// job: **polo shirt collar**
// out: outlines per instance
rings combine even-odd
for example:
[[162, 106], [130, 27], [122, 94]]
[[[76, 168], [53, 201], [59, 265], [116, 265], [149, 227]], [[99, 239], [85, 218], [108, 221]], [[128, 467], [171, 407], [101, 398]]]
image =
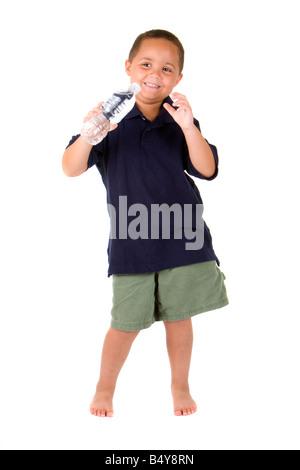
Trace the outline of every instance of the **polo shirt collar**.
[[[160, 122], [165, 123], [174, 123], [175, 121], [165, 108], [162, 107], [160, 112], [159, 114], [153, 122], [159, 119]], [[143, 114], [136, 104], [135, 104], [131, 111], [123, 118], [125, 119], [129, 119], [133, 118], [137, 116], [143, 116]], [[167, 103], [171, 105], [172, 105], [173, 101], [172, 100], [169, 96], [164, 99], [164, 100], [162, 104]]]

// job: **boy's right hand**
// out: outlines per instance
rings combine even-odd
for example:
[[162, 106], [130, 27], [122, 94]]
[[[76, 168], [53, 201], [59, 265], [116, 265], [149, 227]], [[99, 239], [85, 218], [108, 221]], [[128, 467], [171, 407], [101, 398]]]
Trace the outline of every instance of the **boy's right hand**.
[[[84, 119], [83, 122], [84, 123], [94, 116], [98, 116], [98, 115], [103, 113], [101, 107], [104, 102], [105, 101], [100, 101], [97, 106], [92, 109]], [[114, 130], [117, 128], [118, 124], [111, 124], [111, 126], [109, 132]]]

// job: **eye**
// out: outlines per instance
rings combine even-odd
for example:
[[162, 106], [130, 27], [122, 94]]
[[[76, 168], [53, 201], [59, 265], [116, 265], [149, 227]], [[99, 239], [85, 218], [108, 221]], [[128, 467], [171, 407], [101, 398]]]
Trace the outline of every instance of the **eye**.
[[169, 73], [170, 72], [171, 74], [171, 70], [169, 68], [165, 67], [164, 66], [163, 70]]
[[141, 65], [147, 68], [148, 68], [152, 65], [148, 63], [145, 63]]

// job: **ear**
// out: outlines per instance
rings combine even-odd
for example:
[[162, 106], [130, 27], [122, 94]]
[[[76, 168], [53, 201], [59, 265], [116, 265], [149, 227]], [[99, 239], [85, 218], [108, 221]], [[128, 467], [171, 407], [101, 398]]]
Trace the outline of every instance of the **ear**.
[[180, 74], [175, 83], [174, 87], [176, 87], [179, 83], [183, 77], [183, 74]]
[[125, 70], [128, 76], [132, 75], [131, 74], [131, 62], [128, 60], [126, 60], [125, 63]]

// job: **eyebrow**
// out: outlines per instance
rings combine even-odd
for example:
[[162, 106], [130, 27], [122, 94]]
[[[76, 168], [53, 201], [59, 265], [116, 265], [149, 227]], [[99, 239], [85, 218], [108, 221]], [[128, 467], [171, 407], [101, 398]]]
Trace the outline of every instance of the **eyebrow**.
[[[147, 60], [147, 61], [151, 61], [154, 59], [143, 57], [145, 58], [141, 58], [140, 61]], [[174, 68], [176, 67], [171, 63], [166, 63], [166, 65], [170, 65]]]

